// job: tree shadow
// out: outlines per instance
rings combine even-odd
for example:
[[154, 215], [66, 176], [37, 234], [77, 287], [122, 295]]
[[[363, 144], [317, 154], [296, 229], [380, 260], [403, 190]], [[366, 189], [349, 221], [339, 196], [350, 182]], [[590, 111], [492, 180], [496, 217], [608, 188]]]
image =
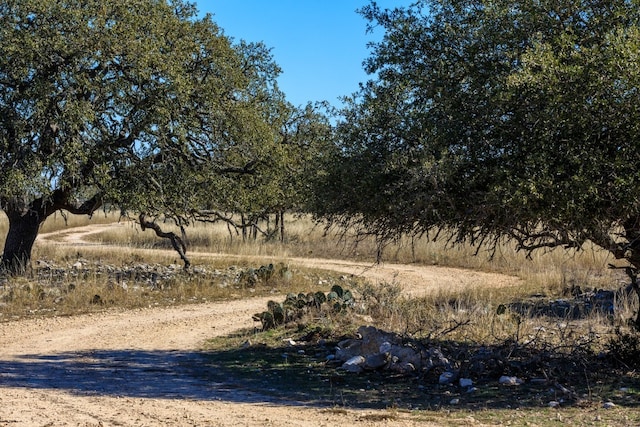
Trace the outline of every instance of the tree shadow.
[[[574, 355], [552, 355], [544, 364], [545, 368], [552, 368], [554, 376], [541, 381], [541, 375], [523, 366], [523, 359], [514, 357], [511, 366], [497, 366], [490, 371], [471, 373], [468, 358], [479, 349], [477, 345], [445, 341], [438, 343], [445, 352], [458, 354], [466, 368], [459, 366], [458, 372], [462, 377], [471, 374], [474, 387], [461, 386], [457, 380], [449, 384], [439, 384], [439, 375], [445, 371], [441, 367], [409, 374], [400, 374], [381, 369], [353, 373], [340, 369], [340, 365], [326, 361], [327, 351], [331, 354], [332, 345], [323, 346], [313, 345], [254, 346], [215, 352], [208, 355], [210, 367], [219, 374], [227, 372], [248, 388], [270, 395], [316, 405], [326, 405], [365, 409], [401, 408], [406, 409], [440, 409], [444, 408], [474, 410], [548, 407], [550, 402], [557, 401], [564, 407], [575, 406], [600, 406], [605, 398], [625, 407], [640, 407], [640, 379], [636, 373], [612, 368], [611, 364], [604, 360], [591, 360], [592, 366], [581, 364], [586, 359], [574, 359]], [[499, 379], [504, 374], [521, 376], [524, 382], [516, 386], [501, 385]], [[486, 354], [502, 354], [504, 347], [483, 346], [481, 351]], [[540, 354], [531, 353], [532, 359], [540, 359]]]
[[[212, 372], [211, 354], [199, 352], [168, 351], [118, 350], [96, 350], [94, 351], [59, 353], [51, 355], [23, 355], [13, 360], [0, 360], [0, 384], [5, 387], [64, 390], [77, 395], [88, 395], [169, 399], [222, 400], [234, 402], [275, 402], [279, 400], [253, 391], [225, 373]], [[293, 400], [286, 400], [287, 405], [302, 404]], [[304, 404], [314, 404], [309, 401]]]
[[[553, 387], [553, 383], [537, 383], [527, 380], [522, 386], [502, 387], [492, 375], [474, 380], [475, 390], [472, 394], [456, 384], [439, 385], [437, 370], [421, 375], [397, 375], [378, 370], [354, 374], [327, 363], [325, 353], [317, 346], [254, 346], [215, 351], [186, 351], [102, 350], [58, 353], [51, 355], [22, 355], [11, 360], [0, 360], [0, 384], [5, 387], [62, 390], [76, 395], [149, 398], [160, 399], [186, 399], [299, 406], [375, 409], [394, 407], [416, 409], [439, 409], [445, 407], [472, 410], [546, 407], [550, 401], [561, 401], [565, 407], [577, 404]], [[602, 378], [610, 378], [610, 383], [564, 383], [579, 395], [596, 385], [604, 395], [612, 396], [616, 404], [628, 407], [640, 407], [640, 383], [637, 376], [611, 372]], [[591, 403], [600, 405], [602, 400], [595, 395]], [[631, 390], [632, 394], [618, 392], [623, 386]]]

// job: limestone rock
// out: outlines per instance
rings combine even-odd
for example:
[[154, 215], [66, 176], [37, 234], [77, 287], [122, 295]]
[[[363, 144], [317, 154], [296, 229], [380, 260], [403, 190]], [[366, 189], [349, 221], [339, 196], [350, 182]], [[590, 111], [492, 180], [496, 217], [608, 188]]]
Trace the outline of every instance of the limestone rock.
[[389, 353], [377, 353], [377, 354], [366, 356], [364, 367], [367, 369], [373, 369], [371, 370], [379, 369], [384, 367], [388, 364], [389, 360]]
[[356, 373], [362, 372], [364, 368], [363, 367], [366, 361], [363, 356], [354, 356], [348, 360], [342, 365], [342, 369], [343, 369], [349, 372]]
[[509, 386], [515, 386], [523, 384], [524, 382], [523, 380], [517, 377], [513, 376], [501, 376], [499, 379], [499, 384]]

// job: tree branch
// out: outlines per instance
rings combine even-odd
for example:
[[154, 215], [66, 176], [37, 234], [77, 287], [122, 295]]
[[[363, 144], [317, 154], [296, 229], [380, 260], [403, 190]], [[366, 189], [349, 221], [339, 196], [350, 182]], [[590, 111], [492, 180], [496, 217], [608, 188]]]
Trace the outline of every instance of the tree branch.
[[172, 232], [164, 232], [158, 224], [153, 221], [149, 221], [145, 219], [145, 213], [141, 213], [139, 216], [139, 221], [142, 231], [144, 231], [148, 228], [154, 230], [157, 236], [162, 238], [166, 238], [170, 240], [173, 248], [180, 256], [184, 263], [184, 270], [188, 270], [191, 263], [189, 259], [187, 258], [186, 253], [187, 248], [183, 240], [179, 236]]
[[220, 174], [227, 174], [231, 173], [240, 174], [255, 174], [255, 167], [259, 161], [257, 159], [249, 162], [241, 167], [221, 167], [216, 169], [216, 172]]
[[80, 215], [87, 215], [92, 216], [94, 212], [102, 206], [103, 202], [101, 193], [96, 193], [92, 198], [87, 200], [79, 206], [72, 205], [71, 203], [66, 203], [68, 204], [62, 208], [73, 214]]

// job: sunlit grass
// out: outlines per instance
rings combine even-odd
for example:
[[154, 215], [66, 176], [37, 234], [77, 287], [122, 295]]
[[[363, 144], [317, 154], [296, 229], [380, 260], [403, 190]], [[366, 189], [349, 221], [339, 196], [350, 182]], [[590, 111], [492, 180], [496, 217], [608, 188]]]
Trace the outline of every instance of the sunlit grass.
[[[512, 244], [504, 243], [493, 253], [466, 245], [451, 247], [446, 240], [412, 239], [406, 238], [386, 247], [383, 257], [384, 262], [446, 266], [514, 275], [521, 279], [519, 286], [497, 287], [468, 286], [453, 288], [436, 284], [429, 295], [418, 298], [398, 294], [377, 308], [368, 307], [379, 314], [370, 320], [388, 329], [431, 336], [439, 334], [457, 322], [468, 322], [467, 327], [461, 329], [458, 338], [483, 340], [501, 338], [515, 334], [530, 334], [538, 325], [534, 322], [514, 325], [508, 316], [496, 318], [496, 307], [517, 300], [525, 300], [533, 295], [542, 295], [548, 298], [561, 298], [568, 289], [578, 286], [584, 290], [596, 288], [615, 289], [626, 280], [620, 270], [611, 270], [606, 267], [611, 260], [607, 253], [595, 247], [587, 247], [581, 251], [557, 249], [545, 252], [534, 252], [531, 256], [515, 250]], [[246, 237], [223, 223], [193, 225], [187, 228], [188, 254], [194, 265], [223, 269], [233, 265], [243, 268], [258, 267], [262, 263], [282, 261], [298, 257], [321, 257], [375, 262], [377, 253], [376, 241], [364, 238], [356, 245], [343, 234], [329, 233], [306, 217], [289, 215], [285, 221], [285, 240]], [[63, 245], [35, 242], [33, 261], [43, 259], [70, 265], [81, 259], [117, 266], [124, 266], [137, 263], [179, 266], [181, 261], [166, 239], [159, 239], [151, 231], [142, 231], [136, 221], [126, 220], [113, 213], [99, 213], [92, 217], [55, 214], [43, 224], [41, 234], [94, 224], [109, 223], [116, 225], [84, 238], [91, 244]], [[375, 299], [388, 298], [396, 283], [380, 283], [356, 290], [362, 295], [375, 294]], [[634, 313], [634, 301], [622, 305], [617, 312], [617, 323], [622, 324]], [[161, 223], [164, 230], [181, 234], [181, 230], [170, 222]], [[595, 324], [609, 322], [596, 316], [590, 321]], [[0, 227], [6, 228], [6, 220], [0, 220]], [[374, 292], [370, 286], [380, 286]], [[490, 335], [485, 325], [491, 325]], [[52, 240], [64, 238], [62, 234]]]
[[[588, 245], [581, 251], [558, 249], [547, 251], [540, 250], [529, 255], [516, 251], [512, 243], [502, 243], [494, 253], [468, 245], [451, 246], [444, 238], [432, 240], [425, 237], [418, 239], [406, 238], [387, 246], [383, 254], [383, 261], [392, 263], [436, 265], [497, 272], [518, 276], [527, 284], [528, 291], [540, 293], [555, 293], [567, 287], [576, 286], [583, 288], [609, 288], [617, 286], [624, 276], [618, 271], [607, 268], [608, 263], [615, 263], [608, 252]], [[310, 257], [348, 259], [375, 262], [377, 253], [376, 243], [372, 238], [356, 240], [335, 232], [325, 233], [324, 227], [316, 224], [307, 216], [288, 215], [286, 219], [284, 244], [276, 238], [267, 240], [259, 233], [257, 239], [249, 237], [243, 238], [242, 233], [221, 222], [212, 224], [194, 224], [186, 228], [186, 239], [190, 256], [195, 256], [199, 252], [226, 254], [237, 256], [294, 257]], [[119, 245], [118, 249], [78, 248], [78, 252], [97, 251], [105, 259], [124, 261], [133, 256], [130, 252], [135, 248], [172, 250], [170, 244], [166, 239], [158, 239], [152, 231], [142, 231], [135, 222], [121, 219], [117, 213], [97, 212], [93, 217], [55, 214], [48, 218], [41, 227], [40, 234], [93, 224], [121, 222], [123, 226], [110, 228], [100, 233], [87, 236], [92, 242]], [[34, 250], [34, 259], [41, 257], [69, 256], [69, 249], [36, 244]], [[7, 217], [0, 213], [0, 244], [4, 243], [7, 230]], [[181, 230], [168, 221], [161, 224], [164, 229], [181, 235]], [[149, 254], [150, 258], [154, 256], [174, 260], [175, 254]], [[260, 224], [263, 229], [267, 229], [267, 224]]]

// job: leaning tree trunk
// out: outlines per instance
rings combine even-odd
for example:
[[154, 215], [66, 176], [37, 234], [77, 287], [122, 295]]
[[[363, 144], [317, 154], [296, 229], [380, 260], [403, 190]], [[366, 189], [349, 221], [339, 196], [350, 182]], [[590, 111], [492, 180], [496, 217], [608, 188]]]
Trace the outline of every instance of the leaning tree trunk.
[[30, 266], [31, 252], [40, 227], [47, 217], [56, 211], [64, 209], [73, 214], [82, 215], [92, 215], [102, 204], [102, 195], [98, 192], [91, 198], [78, 205], [69, 201], [69, 190], [56, 189], [48, 196], [25, 203], [18, 200], [5, 201], [3, 209], [9, 219], [9, 228], [0, 265], [0, 269], [13, 274], [24, 274]]
[[30, 266], [31, 252], [38, 233], [39, 227], [44, 219], [36, 212], [28, 209], [26, 212], [12, 211], [5, 212], [9, 220], [9, 228], [5, 243], [1, 264], [1, 269], [13, 274], [24, 274]]
[[177, 252], [184, 263], [184, 271], [188, 270], [191, 264], [186, 254], [187, 247], [183, 240], [179, 236], [172, 232], [164, 232], [161, 228], [155, 221], [150, 221], [146, 219], [146, 214], [142, 212], [139, 216], [139, 220], [142, 231], [148, 228], [154, 230], [154, 231], [158, 237], [169, 239], [175, 251]]

